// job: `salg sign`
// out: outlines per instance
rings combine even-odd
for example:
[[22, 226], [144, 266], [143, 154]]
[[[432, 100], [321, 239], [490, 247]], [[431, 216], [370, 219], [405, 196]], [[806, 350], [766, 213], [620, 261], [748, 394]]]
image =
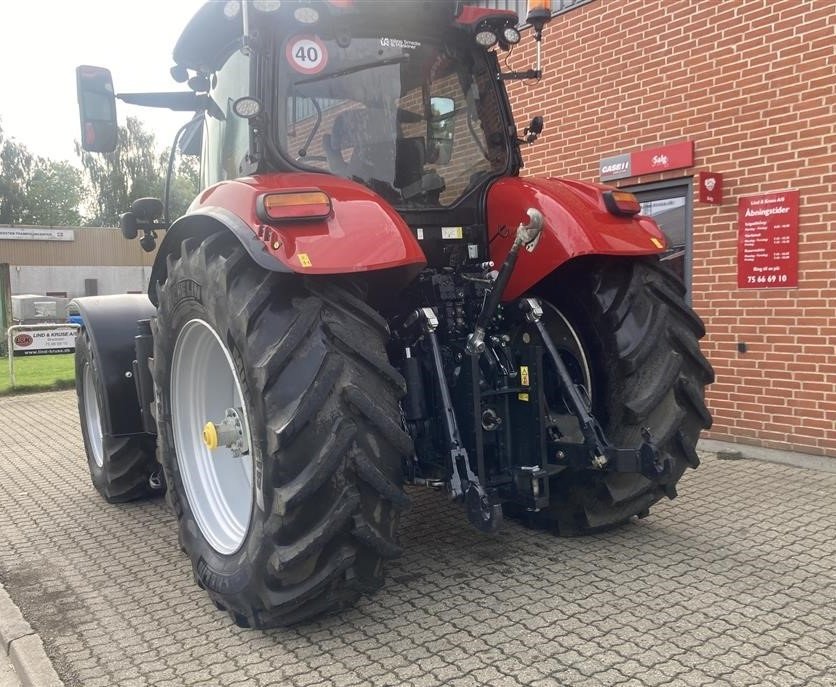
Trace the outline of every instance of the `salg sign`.
[[620, 154], [602, 159], [599, 164], [599, 174], [601, 181], [609, 181], [659, 172], [690, 167], [694, 165], [694, 141], [684, 141], [649, 149]]
[[12, 334], [13, 351], [15, 356], [40, 355], [71, 353], [75, 351], [75, 343], [76, 329], [71, 327], [51, 329], [19, 329]]
[[739, 198], [738, 206], [738, 248], [737, 255], [739, 288], [789, 288], [798, 286], [799, 209], [800, 205], [799, 193], [796, 189]]

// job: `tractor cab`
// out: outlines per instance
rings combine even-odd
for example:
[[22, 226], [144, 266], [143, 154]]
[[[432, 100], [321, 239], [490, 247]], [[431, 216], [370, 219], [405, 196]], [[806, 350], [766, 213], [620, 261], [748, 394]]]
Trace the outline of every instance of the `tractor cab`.
[[415, 2], [408, 8], [376, 2], [323, 0], [311, 2], [210, 3], [203, 7], [186, 28], [173, 53], [177, 65], [171, 72], [195, 89], [205, 88], [213, 104], [206, 114], [203, 185], [258, 172], [323, 172], [363, 183], [396, 207], [419, 209], [447, 208], [457, 204], [493, 178], [516, 174], [520, 164], [515, 128], [493, 46], [508, 49], [520, 39], [515, 12], [479, 9], [454, 2]]

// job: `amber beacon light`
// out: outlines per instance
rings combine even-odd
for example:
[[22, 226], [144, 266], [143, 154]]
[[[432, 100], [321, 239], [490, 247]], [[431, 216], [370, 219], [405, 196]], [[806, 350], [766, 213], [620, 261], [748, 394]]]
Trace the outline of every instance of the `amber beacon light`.
[[526, 19], [527, 23], [533, 26], [538, 33], [542, 30], [543, 26], [550, 21], [552, 17], [551, 0], [529, 0], [528, 5], [528, 11]]

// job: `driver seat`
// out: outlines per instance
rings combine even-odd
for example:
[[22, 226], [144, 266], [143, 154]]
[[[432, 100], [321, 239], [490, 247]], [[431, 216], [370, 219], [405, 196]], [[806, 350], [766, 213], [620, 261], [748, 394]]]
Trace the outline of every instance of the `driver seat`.
[[[373, 180], [390, 184], [395, 180], [396, 136], [393, 127], [394, 122], [383, 109], [349, 109], [337, 115], [331, 133], [323, 135], [323, 147], [330, 170], [334, 173], [347, 178], [356, 178], [365, 182]], [[346, 161], [344, 151], [351, 151], [350, 157]]]

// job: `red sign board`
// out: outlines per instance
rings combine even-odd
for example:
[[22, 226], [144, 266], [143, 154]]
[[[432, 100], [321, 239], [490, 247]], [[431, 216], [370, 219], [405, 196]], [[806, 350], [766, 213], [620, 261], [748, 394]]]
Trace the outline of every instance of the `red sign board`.
[[709, 172], [699, 172], [699, 201], [703, 203], [716, 204], [722, 204], [723, 198], [723, 179], [722, 174]]
[[694, 142], [689, 140], [681, 142], [641, 151], [632, 151], [631, 156], [631, 175], [636, 176], [675, 169], [692, 167], [694, 159]]
[[785, 288], [798, 286], [799, 191], [781, 191], [740, 198], [738, 205], [738, 288]]

